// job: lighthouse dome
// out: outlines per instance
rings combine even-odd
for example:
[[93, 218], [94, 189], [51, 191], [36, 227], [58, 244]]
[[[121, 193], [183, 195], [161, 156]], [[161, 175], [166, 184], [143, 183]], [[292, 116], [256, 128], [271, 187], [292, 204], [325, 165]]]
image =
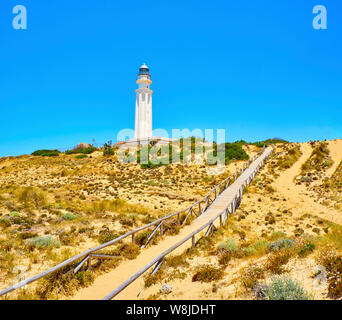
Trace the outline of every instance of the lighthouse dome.
[[145, 75], [150, 76], [150, 71], [148, 67], [147, 67], [145, 63], [139, 68], [139, 71], [138, 75]]
[[139, 69], [139, 70], [144, 69], [148, 69], [149, 71], [149, 69], [145, 63], [143, 63], [143, 64]]

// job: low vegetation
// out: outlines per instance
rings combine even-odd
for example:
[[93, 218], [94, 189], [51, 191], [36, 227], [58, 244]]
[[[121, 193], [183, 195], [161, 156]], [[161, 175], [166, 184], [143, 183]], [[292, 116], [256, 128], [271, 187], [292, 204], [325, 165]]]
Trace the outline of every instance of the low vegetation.
[[51, 157], [58, 156], [60, 153], [60, 151], [56, 150], [49, 150], [45, 149], [43, 150], [38, 150], [33, 152], [32, 155], [36, 156]]
[[96, 147], [91, 147], [81, 148], [78, 147], [74, 148], [75, 149], [65, 151], [66, 156], [67, 155], [74, 154], [90, 154], [98, 150], [97, 149]]
[[302, 153], [300, 150], [299, 146], [295, 146], [290, 149], [287, 152], [284, 156], [278, 159], [277, 164], [278, 168], [279, 168], [282, 170], [286, 169], [291, 168], [294, 163], [296, 163], [302, 154]]
[[272, 281], [272, 283], [266, 288], [262, 290], [263, 298], [265, 300], [311, 300], [311, 296], [305, 291], [299, 283], [287, 277], [279, 277]]
[[301, 173], [302, 175], [313, 170], [317, 172], [321, 171], [332, 166], [333, 162], [330, 156], [329, 157], [330, 152], [327, 143], [323, 142], [321, 142], [314, 148], [311, 154], [309, 159], [302, 165], [301, 169]]

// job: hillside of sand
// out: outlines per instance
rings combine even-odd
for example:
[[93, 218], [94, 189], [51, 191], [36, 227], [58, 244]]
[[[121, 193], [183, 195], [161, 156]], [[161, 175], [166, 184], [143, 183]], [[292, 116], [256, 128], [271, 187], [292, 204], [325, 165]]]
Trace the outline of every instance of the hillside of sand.
[[[130, 299], [255, 299], [264, 297], [263, 289], [272, 285], [276, 278], [285, 276], [298, 283], [312, 299], [337, 299], [341, 297], [341, 284], [338, 277], [340, 265], [332, 265], [331, 261], [342, 261], [341, 252], [342, 247], [341, 178], [342, 140], [321, 142], [277, 144], [274, 153], [245, 192], [240, 208], [230, 218], [226, 227], [217, 230], [211, 238], [204, 237], [197, 242], [195, 248], [171, 255], [154, 277], [143, 277], [119, 298]], [[103, 160], [100, 155], [95, 155], [83, 164], [72, 158], [63, 158], [63, 162], [51, 164], [51, 170], [47, 173], [45, 159], [33, 159], [27, 156], [17, 159], [4, 159], [0, 165], [6, 174], [1, 176], [3, 186], [17, 184], [20, 188], [29, 181], [25, 186], [42, 189], [48, 201], [53, 196], [55, 201], [61, 199], [70, 205], [52, 208], [60, 212], [51, 218], [51, 209], [43, 207], [33, 214], [42, 221], [38, 235], [52, 234], [52, 226], [58, 236], [67, 230], [66, 245], [71, 239], [78, 251], [98, 244], [101, 234], [105, 238], [142, 224], [167, 212], [183, 208], [203, 195], [243, 162], [232, 162], [226, 168], [226, 174], [219, 177], [206, 176], [204, 167], [177, 164], [146, 171], [135, 165], [119, 167], [120, 176], [109, 175], [108, 159]], [[100, 292], [91, 288], [99, 288], [118, 270], [122, 279], [132, 276], [132, 269], [126, 267], [139, 256], [143, 257], [141, 251], [122, 246], [118, 252], [123, 254], [122, 261], [103, 264], [95, 279], [89, 279], [84, 288], [75, 293], [64, 289], [56, 292], [55, 298], [99, 298], [109, 287]], [[3, 187], [0, 200], [6, 215], [11, 215], [13, 208], [9, 207], [8, 201], [21, 203], [14, 189]], [[50, 265], [76, 252], [69, 246], [44, 249], [47, 256], [51, 255]], [[31, 275], [46, 266], [46, 259], [39, 259], [35, 248], [28, 256]], [[149, 250], [146, 261], [156, 253], [162, 240], [175, 236], [170, 233], [158, 239], [144, 250]], [[65, 167], [69, 160], [70, 166], [65, 177], [58, 176], [61, 166]], [[31, 174], [23, 178], [21, 174], [30, 170], [34, 161], [38, 162], [34, 168], [35, 176]], [[161, 293], [160, 288], [167, 283], [172, 289], [172, 293]], [[61, 218], [69, 212], [80, 217], [71, 220]], [[84, 205], [77, 212], [72, 205], [77, 196], [77, 206]], [[107, 194], [109, 185], [115, 190], [115, 194]], [[50, 183], [54, 171], [58, 180]], [[320, 278], [322, 266], [327, 277]], [[29, 230], [20, 230], [13, 228], [16, 232], [23, 233]], [[91, 210], [102, 213], [94, 215]], [[8, 235], [15, 232], [7, 229]], [[31, 261], [34, 254], [37, 262]], [[165, 179], [173, 182], [164, 184]], [[40, 265], [36, 270], [33, 265]], [[14, 250], [13, 244], [9, 252]]]

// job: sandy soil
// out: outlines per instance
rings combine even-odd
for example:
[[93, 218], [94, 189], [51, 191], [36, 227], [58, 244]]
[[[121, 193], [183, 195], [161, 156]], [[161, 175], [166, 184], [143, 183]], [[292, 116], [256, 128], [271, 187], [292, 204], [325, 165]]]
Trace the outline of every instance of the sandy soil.
[[[257, 238], [265, 231], [280, 230], [290, 235], [297, 224], [310, 233], [306, 226], [310, 222], [313, 226], [319, 217], [342, 225], [342, 213], [317, 203], [313, 194], [303, 185], [295, 185], [294, 178], [299, 174], [301, 166], [311, 155], [312, 147], [308, 144], [301, 144], [302, 156], [291, 168], [282, 172], [272, 185], [276, 190], [274, 197], [265, 195], [260, 203], [260, 194], [249, 194], [245, 195], [241, 206], [243, 212], [249, 212], [248, 216], [240, 223], [250, 239]], [[172, 288], [172, 293], [165, 295], [160, 295], [159, 291], [161, 287], [160, 283], [144, 289], [138, 299], [146, 299], [156, 294], [159, 299], [249, 299], [254, 298], [241, 289], [240, 279], [242, 270], [250, 264], [254, 265], [264, 261], [265, 257], [252, 259], [252, 261], [244, 260], [237, 260], [230, 262], [223, 279], [214, 283], [217, 289], [213, 290], [213, 283], [201, 283], [192, 281], [192, 276], [196, 267], [203, 264], [217, 265], [217, 259], [206, 256], [199, 256], [190, 261], [191, 266], [183, 270], [187, 275], [183, 280], [175, 279], [167, 282]], [[314, 299], [327, 299], [327, 285], [317, 286], [312, 276], [317, 266], [314, 255], [304, 259], [292, 258], [286, 267], [288, 276], [300, 282], [305, 289], [312, 294]], [[342, 140], [329, 142], [330, 154], [335, 164], [324, 175], [332, 175], [340, 161], [342, 156]], [[263, 222], [266, 214], [270, 211], [279, 213], [286, 208], [289, 213], [277, 219], [277, 227], [265, 226]], [[273, 198], [282, 199], [282, 201], [274, 202]], [[302, 218], [305, 214], [309, 214], [307, 220]], [[241, 214], [240, 208], [236, 214]], [[139, 288], [143, 287], [142, 281]], [[266, 284], [271, 280], [267, 279]]]
[[[226, 207], [227, 203], [230, 203], [239, 188], [243, 182], [257, 165], [261, 160], [261, 156], [245, 171], [243, 175], [238, 178], [233, 184], [220, 195], [205, 213], [194, 221], [191, 225], [184, 227], [178, 235], [165, 238], [158, 245], [145, 249], [135, 260], [122, 263], [114, 270], [104, 275], [97, 278], [92, 286], [80, 290], [73, 299], [79, 300], [88, 299], [102, 299], [109, 293], [119, 285], [126, 280], [149, 262], [159, 254], [171, 246], [184, 238], [189, 234], [207, 222]], [[143, 289], [144, 281], [142, 277], [140, 277], [123, 291], [114, 298], [119, 299], [137, 299], [139, 292]], [[191, 240], [175, 251], [174, 250], [174, 255], [183, 251], [188, 247], [191, 246]], [[262, 157], [271, 152], [271, 148], [268, 148]]]
[[[323, 218], [342, 225], [342, 213], [315, 202], [312, 192], [307, 190], [304, 185], [295, 185], [293, 182], [294, 179], [300, 172], [301, 165], [309, 158], [312, 151], [311, 146], [307, 143], [301, 145], [302, 156], [292, 167], [284, 172], [273, 184], [276, 190], [280, 192], [289, 202], [295, 212], [299, 215], [307, 213], [318, 215]], [[329, 172], [327, 174], [331, 175], [335, 171], [337, 166], [339, 163], [342, 156], [342, 139], [337, 141], [331, 141], [329, 144], [330, 153], [334, 163], [333, 167], [329, 168]]]

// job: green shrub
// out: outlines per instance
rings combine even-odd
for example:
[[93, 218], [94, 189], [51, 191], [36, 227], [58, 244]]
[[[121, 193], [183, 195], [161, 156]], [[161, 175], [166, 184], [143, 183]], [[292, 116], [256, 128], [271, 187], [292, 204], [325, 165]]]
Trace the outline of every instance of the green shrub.
[[160, 164], [155, 164], [150, 161], [149, 160], [147, 164], [141, 164], [141, 169], [154, 169], [162, 166], [165, 164], [159, 163]]
[[14, 211], [10, 213], [10, 216], [13, 217], [20, 217], [20, 213], [18, 212]]
[[[239, 160], [248, 160], [249, 158], [248, 154], [245, 151], [242, 147], [245, 143], [245, 141], [236, 141], [238, 142], [230, 143], [225, 143], [224, 147], [225, 151], [225, 164], [228, 164], [232, 159]], [[217, 155], [217, 150], [220, 149], [214, 141], [212, 151], [210, 151], [207, 155], [207, 163], [211, 165], [216, 165], [218, 161], [214, 159]], [[206, 152], [208, 151], [207, 149]]]
[[279, 277], [273, 281], [264, 294], [264, 299], [267, 300], [312, 300], [311, 296], [304, 290], [300, 284], [287, 277]]
[[285, 144], [289, 142], [288, 141], [278, 138], [271, 138], [273, 139], [269, 139], [262, 141], [251, 143], [249, 144], [255, 145], [257, 147], [262, 148], [265, 144], [265, 147], [269, 146], [271, 144], [281, 143]]
[[63, 215], [62, 218], [64, 220], [74, 220], [78, 218], [79, 216], [80, 215], [75, 215], [71, 213], [67, 213]]
[[302, 258], [307, 256], [314, 251], [315, 247], [316, 246], [312, 243], [308, 243], [304, 245], [301, 249], [298, 254]]
[[247, 257], [248, 256], [252, 256], [257, 254], [257, 250], [255, 248], [251, 247], [246, 247], [248, 248], [243, 248], [242, 250], [242, 254]]
[[75, 149], [65, 151], [65, 154], [69, 155], [72, 154], [90, 154], [96, 151], [98, 149], [95, 147], [89, 147], [87, 148], [73, 148]]
[[56, 247], [60, 246], [60, 242], [54, 239], [49, 235], [50, 236], [40, 237], [36, 237], [32, 239], [28, 239], [26, 242], [26, 245], [31, 248], [45, 248]]
[[46, 149], [42, 150], [38, 150], [32, 153], [32, 155], [37, 156], [49, 156], [47, 157], [58, 156], [60, 153], [60, 151], [56, 150], [49, 150]]
[[107, 148], [103, 151], [103, 155], [106, 156], [111, 156], [115, 154], [115, 152], [114, 148], [110, 147], [108, 148]]
[[106, 156], [111, 156], [115, 154], [115, 149], [112, 145], [112, 141], [108, 141], [108, 142], [104, 144], [104, 148], [103, 155]]
[[238, 249], [238, 247], [234, 239], [227, 239], [226, 242], [223, 242], [218, 245], [219, 250], [220, 249], [223, 249], [227, 251], [237, 251]]
[[257, 254], [262, 255], [266, 253], [268, 245], [268, 242], [264, 240], [257, 240], [257, 241], [249, 245], [249, 247], [255, 249], [256, 253]]
[[82, 159], [87, 158], [87, 155], [85, 154], [80, 154], [75, 157], [77, 159]]
[[292, 248], [294, 245], [293, 241], [290, 239], [282, 239], [284, 240], [279, 240], [268, 245], [268, 251], [272, 251], [275, 252], [280, 250], [281, 249], [285, 249]]

